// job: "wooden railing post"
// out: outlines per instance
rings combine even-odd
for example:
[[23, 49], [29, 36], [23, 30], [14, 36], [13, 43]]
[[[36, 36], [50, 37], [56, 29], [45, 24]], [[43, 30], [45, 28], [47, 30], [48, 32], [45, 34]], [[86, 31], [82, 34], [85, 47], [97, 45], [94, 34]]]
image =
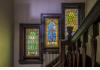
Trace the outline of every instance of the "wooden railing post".
[[64, 67], [65, 59], [65, 50], [64, 43], [65, 42], [61, 41], [61, 46], [59, 50], [60, 52], [59, 51], [60, 57], [60, 62], [63, 64], [60, 66]]
[[[97, 39], [96, 39], [99, 34], [99, 26], [98, 28], [99, 24], [98, 26], [99, 23], [97, 22], [100, 22], [100, 1], [98, 0], [97, 1], [94, 6], [91, 10], [90, 12], [85, 18], [81, 24], [79, 28], [73, 36], [72, 39], [71, 36], [71, 32], [68, 36], [68, 41], [67, 46], [68, 44], [68, 48], [67, 59], [66, 57], [67, 61], [66, 64], [67, 62], [68, 66], [72, 66], [73, 64], [73, 67], [75, 62], [73, 62], [71, 61], [75, 59], [73, 58], [74, 56], [73, 57], [71, 56], [75, 54], [72, 54], [75, 52], [76, 54], [76, 58], [77, 62], [76, 60], [77, 67], [78, 65], [79, 67], [81, 63], [82, 65], [81, 66], [84, 66], [82, 67], [87, 66], [96, 66], [96, 57], [97, 43]], [[93, 26], [93, 35], [91, 41], [91, 46], [90, 48], [90, 43], [88, 41], [88, 31], [92, 24]], [[73, 45], [72, 47], [72, 42], [77, 43], [75, 42], [80, 38], [82, 37], [81, 46], [81, 48], [78, 44], [76, 44], [76, 48], [72, 48], [75, 46]], [[73, 49], [77, 49], [75, 51]], [[86, 48], [87, 50], [88, 52], [86, 52]], [[82, 61], [82, 63], [80, 62], [78, 61]], [[86, 63], [91, 62], [88, 64]], [[79, 48], [79, 46], [80, 47], [80, 51]], [[80, 60], [81, 57], [82, 60]], [[88, 47], [87, 45], [88, 42]], [[89, 53], [92, 52], [91, 54]], [[91, 56], [92, 53], [92, 58]], [[69, 39], [71, 38], [71, 40]], [[91, 48], [92, 46], [92, 50]], [[87, 55], [85, 54], [87, 53]]]
[[76, 54], [75, 53], [76, 47], [75, 43], [71, 43], [73, 44], [72, 47], [72, 65], [73, 67], [77, 65], [75, 64], [76, 62]]
[[96, 38], [99, 34], [99, 23], [94, 23], [93, 26], [93, 34], [92, 47], [92, 66], [93, 68], [96, 64], [96, 56], [97, 44], [97, 39]]
[[76, 56], [76, 65], [77, 67], [80, 66], [80, 59], [81, 61], [80, 56], [80, 52], [79, 48], [81, 47], [81, 42], [79, 38], [76, 42], [76, 52], [75, 50]]
[[68, 52], [66, 57], [67, 61], [67, 65], [70, 67], [71, 67], [73, 63], [72, 60], [73, 62], [72, 53], [72, 47], [73, 45], [71, 41], [72, 35], [72, 33], [73, 27], [67, 27], [68, 37]]
[[85, 67], [86, 65], [86, 46], [87, 48], [86, 44], [88, 41], [88, 31], [87, 31], [83, 34], [83, 38], [82, 41], [83, 39], [82, 44], [82, 66]]

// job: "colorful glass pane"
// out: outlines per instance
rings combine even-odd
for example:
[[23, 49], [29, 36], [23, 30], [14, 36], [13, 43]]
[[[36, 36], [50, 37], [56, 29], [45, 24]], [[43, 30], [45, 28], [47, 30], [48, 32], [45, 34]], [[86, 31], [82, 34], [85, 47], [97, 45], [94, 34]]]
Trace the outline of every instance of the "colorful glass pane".
[[50, 24], [48, 26], [48, 39], [51, 43], [52, 41], [55, 42], [56, 40], [56, 27], [54, 23], [55, 22], [50, 22]]
[[72, 26], [73, 28], [73, 32], [77, 32], [76, 31], [78, 28], [78, 9], [66, 9], [65, 12], [65, 32], [67, 36], [67, 28], [68, 26]]
[[45, 39], [46, 43], [46, 47], [58, 47], [58, 19], [54, 18], [56, 19], [52, 18], [47, 18], [45, 19], [46, 25], [46, 29], [45, 36], [46, 34], [45, 38], [46, 40]]
[[28, 57], [33, 56], [38, 56], [39, 54], [39, 29], [26, 29], [26, 56], [30, 56]]

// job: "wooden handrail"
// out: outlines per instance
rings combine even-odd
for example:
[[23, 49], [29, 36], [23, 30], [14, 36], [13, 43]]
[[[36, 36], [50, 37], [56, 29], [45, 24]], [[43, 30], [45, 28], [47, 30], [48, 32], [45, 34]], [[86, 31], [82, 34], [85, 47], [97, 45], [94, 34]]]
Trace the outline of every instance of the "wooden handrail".
[[[75, 44], [74, 43], [82, 36], [80, 35], [84, 35], [83, 38], [84, 41], [83, 42], [82, 46], [83, 50], [84, 50], [82, 54], [81, 53], [82, 57], [81, 56], [82, 60], [83, 58], [82, 63], [83, 61], [82, 66], [87, 66], [84, 64], [86, 64], [85, 60], [86, 62], [86, 55], [87, 57], [86, 52], [86, 46], [87, 48], [86, 43], [88, 41], [85, 40], [87, 36], [86, 33], [88, 30], [90, 26], [94, 24], [100, 20], [100, 0], [98, 0], [90, 12], [85, 18], [79, 28], [73, 36], [72, 37], [69, 31], [69, 34], [68, 39], [65, 39], [61, 40], [61, 44], [64, 45], [66, 45], [67, 43], [68, 47], [68, 54], [67, 52], [68, 56], [66, 56], [70, 58], [68, 59], [67, 57], [67, 61], [71, 61], [66, 63], [69, 64], [66, 66], [75, 66], [76, 56], [75, 50], [76, 52], [77, 50], [77, 53], [80, 59], [80, 52], [78, 51], [79, 49], [76, 50]], [[60, 57], [62, 56], [62, 58], [61, 57], [60, 61], [58, 56], [57, 58], [47, 65], [45, 65], [50, 67], [53, 66], [53, 67], [58, 66], [62, 66], [65, 64], [63, 62], [65, 61], [63, 59], [65, 59], [65, 52], [63, 48], [63, 47], [59, 50], [61, 50], [61, 54], [60, 52], [61, 56]], [[92, 62], [93, 65], [91, 66], [96, 66], [94, 64], [96, 63], [94, 63], [95, 61], [94, 62], [95, 59], [95, 57], [93, 57], [94, 59], [92, 59], [91, 58]], [[72, 30], [70, 26], [69, 29], [70, 32]], [[79, 66], [79, 62], [77, 62], [77, 66]], [[78, 46], [77, 48], [79, 48]]]
[[[96, 66], [96, 53], [97, 41], [96, 37], [98, 36], [99, 30], [98, 24], [100, 23], [98, 23], [100, 20], [100, 0], [97, 0], [97, 1], [94, 6], [89, 13], [85, 18], [81, 24], [79, 28], [73, 36], [71, 36], [70, 31], [69, 29], [68, 34], [68, 35], [66, 39], [61, 40], [62, 44], [62, 46], [63, 44], [65, 48], [66, 48], [68, 49], [63, 51], [65, 52], [62, 51], [64, 50], [60, 50], [63, 52], [62, 55], [65, 55], [65, 58], [61, 57], [64, 59], [65, 59], [65, 63], [64, 63], [65, 65], [63, 66], [70, 66], [68, 67], [75, 66], [88, 66], [86, 63], [86, 61], [88, 61], [87, 55], [86, 52], [86, 48], [89, 47], [85, 44], [88, 43], [88, 32], [90, 31], [88, 31], [91, 26], [93, 25], [93, 36], [91, 40], [92, 44], [93, 43], [91, 47], [92, 49], [93, 50], [89, 52], [92, 52], [93, 55], [92, 56], [90, 59], [92, 60], [90, 60], [91, 64], [89, 66]], [[66, 52], [67, 50], [67, 54], [64, 53]], [[65, 47], [66, 45], [67, 47]]]
[[91, 25], [97, 21], [99, 21], [100, 17], [100, 0], [98, 0], [90, 12], [83, 21], [79, 28], [73, 36], [71, 40], [73, 41], [71, 42], [73, 42], [78, 39], [79, 39], [80, 36], [87, 30], [88, 30], [88, 29]]
[[59, 58], [61, 56], [56, 57], [53, 61], [46, 65], [46, 67], [52, 67], [57, 63], [59, 62]]

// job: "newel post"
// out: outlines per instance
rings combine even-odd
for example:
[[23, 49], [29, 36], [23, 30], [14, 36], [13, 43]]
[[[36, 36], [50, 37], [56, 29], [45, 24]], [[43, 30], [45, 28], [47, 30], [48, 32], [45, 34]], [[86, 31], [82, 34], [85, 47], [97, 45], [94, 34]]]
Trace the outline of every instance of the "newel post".
[[[67, 60], [67, 65], [69, 66], [73, 66], [73, 58], [72, 51], [72, 47], [73, 45], [71, 41], [72, 35], [72, 33], [73, 27], [67, 27], [68, 37], [67, 35], [68, 41], [67, 40], [68, 45], [67, 43], [68, 47], [67, 48], [68, 50], [66, 58]], [[65, 46], [65, 48], [66, 48], [66, 47]]]

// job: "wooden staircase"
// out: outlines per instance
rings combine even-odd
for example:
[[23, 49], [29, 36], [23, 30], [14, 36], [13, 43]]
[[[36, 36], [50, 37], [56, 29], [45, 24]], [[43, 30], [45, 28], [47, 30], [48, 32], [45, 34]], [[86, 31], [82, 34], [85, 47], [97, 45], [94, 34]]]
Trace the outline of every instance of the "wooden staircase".
[[[72, 34], [72, 27], [68, 27], [68, 39], [61, 40], [61, 44], [62, 46], [58, 49], [60, 49], [59, 52], [59, 56], [57, 57], [52, 61], [48, 64], [45, 66], [50, 67], [89, 67], [100, 66], [100, 64], [97, 62], [96, 61], [97, 44], [97, 38], [100, 34], [99, 27], [99, 23], [97, 22], [100, 22], [100, 0], [97, 1], [97, 2], [90, 12], [83, 21], [79, 28], [73, 36], [72, 36], [71, 32]], [[89, 42], [91, 45], [90, 47], [91, 51], [88, 51], [89, 46], [88, 45]], [[91, 54], [92, 55], [88, 55], [88, 53], [86, 52], [90, 52]], [[90, 34], [91, 33], [93, 34]]]

